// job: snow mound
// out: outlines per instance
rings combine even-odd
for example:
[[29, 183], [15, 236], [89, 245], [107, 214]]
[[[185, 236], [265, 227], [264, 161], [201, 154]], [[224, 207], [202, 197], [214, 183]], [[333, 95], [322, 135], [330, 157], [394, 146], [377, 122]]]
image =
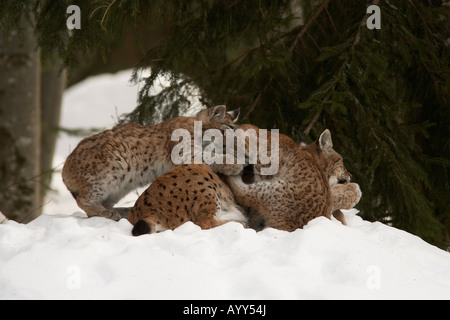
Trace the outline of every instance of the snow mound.
[[431, 245], [408, 233], [376, 222], [372, 223], [362, 220], [355, 210], [344, 211], [349, 227], [322, 217], [314, 219], [303, 228], [291, 233], [269, 228], [257, 233], [234, 222], [209, 230], [202, 230], [191, 222], [186, 223], [175, 230], [137, 237], [131, 236], [132, 225], [126, 220], [116, 222], [102, 218], [88, 218], [82, 213], [68, 215], [43, 215], [26, 225], [10, 221], [0, 226], [0, 299], [236, 299], [446, 299], [450, 298], [450, 254]]

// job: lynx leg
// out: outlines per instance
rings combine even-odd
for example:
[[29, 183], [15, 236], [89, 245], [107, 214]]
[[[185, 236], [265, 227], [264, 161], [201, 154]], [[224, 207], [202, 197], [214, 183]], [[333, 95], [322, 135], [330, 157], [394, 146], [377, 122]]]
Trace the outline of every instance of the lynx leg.
[[89, 199], [87, 199], [82, 196], [78, 196], [76, 200], [79, 207], [83, 210], [84, 210], [88, 217], [98, 216], [108, 218], [117, 221], [121, 219], [122, 218], [120, 214], [116, 211], [112, 209], [109, 209], [103, 206], [101, 203], [95, 202]]
[[332, 210], [345, 209], [350, 209], [354, 207], [358, 203], [360, 199], [362, 194], [358, 184], [354, 183], [347, 183], [343, 184], [339, 184], [335, 185], [331, 188], [332, 202]]
[[344, 225], [346, 226], [347, 225], [345, 219], [345, 217], [341, 210], [336, 210], [333, 212], [333, 216]]
[[244, 227], [248, 227], [248, 220], [246, 216], [235, 206], [230, 206], [226, 208], [222, 207], [215, 215], [215, 220], [218, 222], [224, 222], [222, 223], [230, 222], [232, 221], [241, 223]]
[[220, 207], [218, 207], [217, 202], [213, 202], [211, 203], [206, 205], [196, 214], [195, 219], [192, 219], [192, 221], [203, 229], [208, 229], [216, 227], [226, 222], [221, 221], [217, 221], [215, 218], [216, 212], [220, 211]]
[[120, 215], [123, 218], [127, 219], [130, 211], [133, 208], [131, 207], [114, 207], [113, 210], [117, 211]]
[[196, 221], [195, 224], [201, 227], [201, 229], [209, 229], [214, 228], [221, 225], [229, 221], [220, 221], [216, 220], [212, 217], [209, 219], [201, 219]]

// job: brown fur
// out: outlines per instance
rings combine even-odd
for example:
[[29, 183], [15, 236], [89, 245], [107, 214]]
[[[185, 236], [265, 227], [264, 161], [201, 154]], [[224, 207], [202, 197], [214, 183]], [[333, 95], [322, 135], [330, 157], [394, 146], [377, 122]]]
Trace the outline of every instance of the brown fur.
[[362, 194], [358, 184], [348, 182], [350, 183], [337, 184], [331, 187], [332, 202], [333, 216], [343, 224], [346, 225], [345, 219], [344, 215], [340, 209], [345, 209], [347, 210], [352, 208], [358, 203], [360, 199]]
[[229, 187], [205, 164], [179, 165], [156, 179], [137, 200], [129, 215], [128, 220], [134, 225], [139, 221], [143, 221], [149, 226], [143, 231], [139, 231], [139, 225], [133, 229], [133, 235], [139, 235], [148, 232], [152, 233], [168, 229], [173, 229], [188, 221], [192, 221], [203, 229], [207, 229], [215, 227], [229, 221], [238, 221], [245, 224], [247, 218], [242, 214], [243, 208], [237, 204]]
[[[316, 217], [323, 216], [330, 218], [335, 206], [338, 202], [334, 203], [331, 189], [338, 183], [344, 183], [350, 181], [350, 175], [343, 165], [341, 156], [332, 149], [331, 133], [326, 129], [316, 142], [306, 147], [300, 146], [291, 139], [283, 134], [279, 134], [279, 169], [277, 173], [269, 176], [260, 174], [262, 165], [258, 163], [254, 165], [254, 178], [252, 183], [246, 185], [240, 176], [227, 176], [227, 181], [237, 200], [242, 206], [249, 207], [252, 213], [250, 217], [250, 223], [260, 224], [262, 218], [265, 222], [265, 226], [290, 231], [303, 227], [307, 222]], [[252, 125], [247, 124], [240, 127], [244, 130], [254, 129], [259, 137], [259, 129]], [[271, 133], [267, 132], [268, 145], [271, 146]]]
[[332, 199], [332, 206], [334, 210], [343, 209], [347, 210], [352, 208], [358, 203], [360, 199], [362, 194], [358, 184], [354, 183], [345, 183], [343, 184], [338, 184], [334, 185], [331, 189]]
[[[128, 213], [127, 207], [123, 214], [113, 209], [113, 205], [128, 193], [138, 187], [147, 185], [159, 176], [174, 167], [171, 157], [171, 150], [179, 142], [171, 141], [172, 132], [176, 129], [181, 128], [187, 129], [191, 134], [192, 149], [194, 145], [193, 138], [194, 121], [202, 121], [203, 130], [214, 128], [224, 130], [237, 119], [236, 112], [231, 116], [226, 111], [226, 106], [217, 106], [203, 111], [196, 117], [177, 117], [153, 126], [143, 126], [135, 123], [115, 127], [83, 139], [68, 157], [62, 171], [62, 177], [65, 184], [76, 200], [79, 207], [85, 211], [88, 216], [101, 216], [117, 220]], [[229, 165], [213, 166], [215, 171], [230, 174], [241, 171], [242, 166]]]

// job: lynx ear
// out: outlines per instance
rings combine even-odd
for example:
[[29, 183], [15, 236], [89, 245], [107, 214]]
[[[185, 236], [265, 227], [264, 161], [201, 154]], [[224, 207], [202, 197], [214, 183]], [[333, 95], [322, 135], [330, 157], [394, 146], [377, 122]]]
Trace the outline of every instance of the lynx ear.
[[324, 151], [326, 153], [330, 152], [332, 150], [333, 146], [331, 138], [331, 134], [329, 130], [327, 128], [320, 136], [318, 140], [320, 149]]
[[218, 106], [212, 107], [211, 113], [211, 117], [218, 117], [223, 118], [225, 114], [226, 110], [226, 106], [224, 105], [216, 105]]
[[237, 121], [240, 114], [240, 108], [226, 112], [231, 116], [233, 123], [235, 123]]

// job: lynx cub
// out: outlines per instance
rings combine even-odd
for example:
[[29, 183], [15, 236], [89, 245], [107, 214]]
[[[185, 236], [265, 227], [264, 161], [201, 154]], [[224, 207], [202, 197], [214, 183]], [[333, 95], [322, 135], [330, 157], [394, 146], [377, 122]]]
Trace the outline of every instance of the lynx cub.
[[245, 225], [247, 220], [243, 213], [243, 208], [237, 204], [229, 187], [205, 164], [179, 165], [156, 179], [137, 200], [135, 206], [131, 209], [128, 219], [134, 226], [132, 233], [135, 236], [148, 233], [152, 233], [169, 229], [173, 229], [188, 221], [192, 221], [203, 229], [209, 229], [230, 221], [238, 221]]
[[[176, 142], [171, 141], [171, 134], [175, 129], [184, 128], [193, 134], [194, 121], [202, 121], [203, 129], [214, 128], [224, 130], [235, 122], [239, 114], [238, 110], [226, 112], [226, 107], [222, 105], [204, 110], [195, 117], [177, 117], [153, 126], [143, 126], [135, 123], [115, 127], [83, 139], [68, 157], [62, 171], [62, 178], [68, 189], [76, 200], [79, 207], [85, 211], [88, 216], [100, 216], [118, 220], [122, 217], [118, 210], [113, 208], [114, 204], [132, 190], [149, 184], [156, 178], [174, 167], [171, 157], [171, 151]], [[240, 173], [241, 167], [230, 165], [214, 166], [214, 170], [229, 174], [236, 170]], [[129, 212], [126, 208], [124, 216]]]
[[[358, 202], [361, 194], [356, 184], [347, 184], [351, 176], [344, 166], [341, 156], [334, 151], [329, 130], [325, 130], [314, 144], [304, 147], [300, 146], [287, 136], [279, 134], [279, 171], [274, 175], [266, 176], [260, 174], [262, 165], [258, 163], [250, 168], [250, 174], [244, 170], [244, 176], [228, 176], [226, 179], [238, 203], [243, 206], [249, 208], [253, 214], [257, 213], [262, 216], [265, 221], [265, 226], [290, 231], [303, 227], [307, 222], [316, 217], [321, 216], [331, 217], [333, 211], [347, 205], [351, 207]], [[247, 124], [239, 127], [245, 131], [252, 130], [259, 136], [259, 128]], [[354, 192], [348, 199], [341, 195], [342, 191]], [[267, 145], [271, 145], [271, 136], [270, 133], [267, 137]], [[259, 217], [250, 216], [251, 224]], [[242, 182], [245, 177], [246, 183]], [[348, 203], [344, 203], [346, 199]]]

